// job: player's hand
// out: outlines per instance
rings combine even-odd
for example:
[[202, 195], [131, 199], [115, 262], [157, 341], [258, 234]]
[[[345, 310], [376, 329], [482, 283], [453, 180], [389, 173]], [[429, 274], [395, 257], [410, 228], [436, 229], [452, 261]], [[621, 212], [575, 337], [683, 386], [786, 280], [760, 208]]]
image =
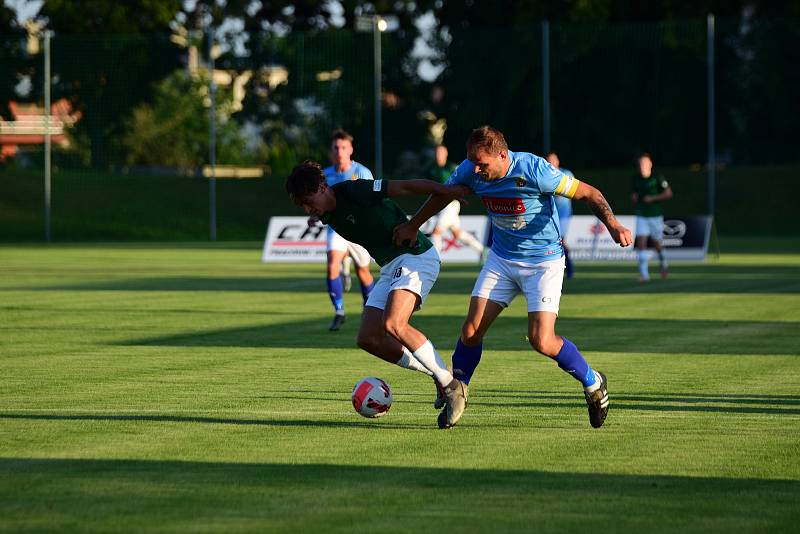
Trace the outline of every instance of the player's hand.
[[409, 222], [403, 223], [396, 226], [393, 231], [393, 237], [394, 243], [398, 246], [408, 246], [412, 247], [416, 245], [418, 229]]
[[653, 201], [653, 197], [649, 195], [646, 195], [642, 197], [642, 202], [646, 204], [651, 204]]
[[611, 238], [622, 247], [626, 247], [631, 245], [633, 241], [632, 235], [629, 229], [618, 223], [617, 224], [608, 228]]
[[317, 226], [319, 222], [319, 218], [317, 216], [313, 215], [308, 218], [307, 223], [308, 227], [313, 227]]

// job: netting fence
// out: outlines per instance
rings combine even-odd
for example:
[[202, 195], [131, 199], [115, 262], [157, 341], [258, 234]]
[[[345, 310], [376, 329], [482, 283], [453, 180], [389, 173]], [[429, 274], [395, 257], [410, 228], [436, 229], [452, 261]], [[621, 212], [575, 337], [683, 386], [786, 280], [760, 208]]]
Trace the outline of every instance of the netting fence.
[[[464, 158], [464, 141], [470, 130], [488, 122], [505, 133], [512, 149], [539, 153], [552, 148], [575, 174], [600, 187], [619, 213], [630, 213], [629, 186], [637, 153], [652, 152], [657, 168], [671, 183], [676, 196], [667, 209], [677, 216], [709, 211], [708, 164], [708, 23], [706, 19], [676, 22], [602, 25], [556, 24], [462, 31], [453, 27], [439, 53], [440, 69], [422, 68], [412, 39], [400, 31], [380, 34], [380, 89], [375, 90], [375, 44], [372, 33], [339, 29], [326, 32], [252, 35], [247, 55], [209, 45], [209, 33], [145, 36], [52, 36], [50, 41], [52, 170], [50, 204], [52, 240], [208, 240], [211, 209], [218, 240], [261, 239], [269, 216], [298, 213], [282, 192], [283, 177], [297, 161], [309, 157], [326, 162], [330, 131], [340, 126], [355, 135], [355, 159], [372, 168], [380, 158], [383, 177], [396, 179], [424, 177], [436, 142], [445, 142], [456, 162]], [[713, 67], [717, 162], [715, 214], [720, 232], [734, 234], [797, 233], [790, 221], [794, 211], [786, 195], [756, 193], [770, 206], [770, 218], [751, 217], [754, 192], [764, 184], [770, 192], [787, 189], [800, 164], [796, 118], [800, 113], [800, 30], [788, 21], [715, 20]], [[0, 87], [16, 87], [0, 108], [0, 241], [38, 241], [45, 236], [44, 147], [44, 55], [40, 49], [12, 62], [10, 52], [20, 44], [0, 37], [0, 50], [9, 68], [0, 69]], [[210, 170], [209, 141], [213, 135], [216, 166]], [[380, 113], [381, 132], [376, 134], [376, 108]], [[210, 176], [215, 202], [210, 206]]]

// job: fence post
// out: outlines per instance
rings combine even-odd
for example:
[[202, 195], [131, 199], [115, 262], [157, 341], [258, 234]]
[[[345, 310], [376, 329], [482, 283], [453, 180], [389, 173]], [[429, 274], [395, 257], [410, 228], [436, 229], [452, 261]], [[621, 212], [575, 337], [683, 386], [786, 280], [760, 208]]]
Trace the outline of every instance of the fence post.
[[210, 24], [206, 29], [206, 35], [208, 50], [208, 59], [209, 91], [210, 104], [209, 111], [209, 164], [210, 168], [209, 185], [209, 236], [211, 241], [216, 241], [217, 237], [216, 211], [216, 178], [215, 174], [216, 158], [216, 111], [215, 96], [216, 86], [214, 80], [214, 63], [213, 50], [214, 32], [213, 28]]
[[45, 135], [44, 138], [45, 142], [44, 159], [44, 221], [45, 239], [48, 244], [51, 240], [51, 140], [50, 125], [51, 103], [51, 73], [50, 69], [51, 65], [50, 48], [51, 31], [47, 29], [44, 33], [44, 116]]
[[715, 37], [715, 18], [713, 14], [707, 15], [707, 88], [708, 92], [707, 96], [708, 144], [708, 214], [714, 217], [715, 211], [716, 167], [715, 138], [715, 80], [714, 76], [715, 66], [715, 49], [714, 45]]
[[541, 25], [542, 27], [542, 81], [543, 115], [543, 155], [548, 153], [551, 149], [550, 130], [550, 56], [549, 20], [544, 20]]

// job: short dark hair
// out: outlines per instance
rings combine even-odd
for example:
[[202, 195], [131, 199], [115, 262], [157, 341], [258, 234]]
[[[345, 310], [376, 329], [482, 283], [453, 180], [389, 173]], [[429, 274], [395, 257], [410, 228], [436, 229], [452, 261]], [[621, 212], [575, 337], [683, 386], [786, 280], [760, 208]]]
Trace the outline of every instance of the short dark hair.
[[331, 143], [337, 140], [344, 140], [349, 141], [352, 145], [354, 140], [353, 136], [341, 128], [337, 128], [332, 132], [331, 137]]
[[285, 183], [285, 189], [291, 200], [296, 204], [300, 204], [304, 199], [317, 192], [325, 181], [324, 173], [320, 164], [311, 160], [306, 160], [293, 168]]
[[502, 133], [498, 130], [488, 125], [484, 125], [472, 131], [467, 141], [467, 154], [470, 159], [480, 150], [484, 150], [490, 154], [498, 154], [504, 150], [508, 150], [508, 146]]

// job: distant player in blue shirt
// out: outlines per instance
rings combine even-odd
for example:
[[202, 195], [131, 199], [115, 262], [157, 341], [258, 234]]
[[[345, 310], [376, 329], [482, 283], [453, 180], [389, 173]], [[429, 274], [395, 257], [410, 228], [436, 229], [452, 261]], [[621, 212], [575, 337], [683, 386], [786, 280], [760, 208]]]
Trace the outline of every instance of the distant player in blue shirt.
[[[572, 214], [572, 203], [571, 199], [565, 196], [557, 195], [554, 198], [558, 215], [562, 238], [562, 244], [564, 251], [566, 274], [567, 279], [573, 278], [574, 270], [573, 263], [570, 257], [569, 250], [566, 245], [567, 236]], [[546, 155], [545, 159], [555, 168], [559, 170], [565, 175], [574, 179], [574, 175], [570, 170], [560, 167], [560, 160], [556, 152], [551, 151]]]
[[[473, 131], [467, 141], [467, 160], [461, 163], [447, 185], [462, 185], [480, 197], [492, 222], [493, 240], [491, 250], [474, 286], [469, 310], [453, 355], [453, 372], [463, 383], [468, 383], [480, 359], [483, 338], [493, 322], [519, 293], [524, 293], [528, 304], [528, 340], [536, 351], [555, 360], [559, 367], [583, 384], [591, 427], [600, 428], [606, 417], [609, 404], [605, 374], [592, 369], [574, 344], [566, 338], [556, 335], [555, 330], [564, 272], [562, 235], [554, 199], [556, 195], [584, 201], [605, 225], [614, 241], [624, 247], [632, 244], [631, 232], [618, 222], [607, 202], [599, 190], [559, 171], [542, 158], [529, 153], [509, 151], [502, 133], [487, 125]], [[417, 229], [446, 204], [435, 197], [428, 200], [411, 219], [395, 228], [395, 239], [401, 242], [415, 239]]]
[[[342, 270], [342, 262], [351, 258], [356, 264], [356, 272], [360, 282], [363, 300], [365, 303], [374, 285], [374, 279], [369, 269], [370, 255], [362, 245], [345, 240], [329, 226], [327, 230], [326, 250], [327, 254], [327, 276], [326, 280], [328, 292], [335, 311], [334, 317], [329, 328], [330, 331], [338, 331], [345, 321], [343, 293], [346, 285], [349, 291], [349, 263], [345, 262], [344, 271]], [[323, 170], [327, 186], [333, 186], [342, 182], [360, 179], [373, 180], [373, 175], [365, 166], [352, 160], [353, 149], [353, 137], [343, 130], [337, 129], [332, 133], [330, 158], [333, 164]], [[343, 271], [346, 279], [343, 284], [341, 275]], [[312, 217], [310, 223], [316, 224], [316, 219]]]

